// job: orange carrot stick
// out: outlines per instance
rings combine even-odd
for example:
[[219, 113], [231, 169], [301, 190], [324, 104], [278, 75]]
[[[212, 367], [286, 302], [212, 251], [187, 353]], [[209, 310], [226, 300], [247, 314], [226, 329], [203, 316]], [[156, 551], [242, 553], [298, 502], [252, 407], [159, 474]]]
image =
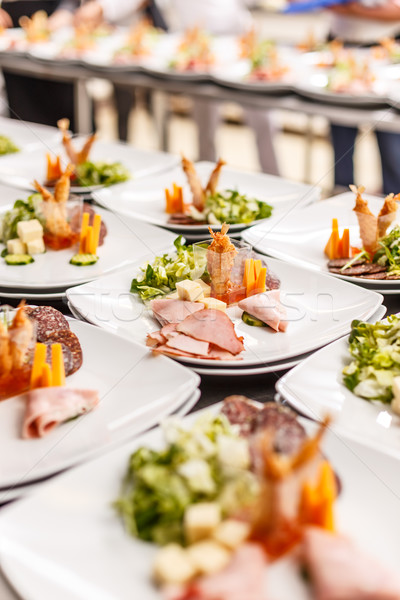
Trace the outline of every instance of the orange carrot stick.
[[65, 386], [65, 371], [63, 355], [62, 348], [61, 344], [57, 343], [52, 345], [51, 349], [52, 361], [52, 386]]
[[31, 373], [30, 386], [31, 390], [41, 386], [42, 373], [43, 369], [43, 365], [45, 364], [46, 359], [47, 345], [40, 343], [36, 343], [33, 364]]

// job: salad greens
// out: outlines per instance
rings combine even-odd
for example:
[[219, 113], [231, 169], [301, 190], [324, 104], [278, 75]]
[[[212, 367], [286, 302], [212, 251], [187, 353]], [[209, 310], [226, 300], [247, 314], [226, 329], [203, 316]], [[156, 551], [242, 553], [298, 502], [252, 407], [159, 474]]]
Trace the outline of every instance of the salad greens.
[[184, 543], [183, 534], [183, 520], [185, 509], [195, 502], [216, 501], [220, 504], [223, 514], [230, 515], [239, 508], [250, 503], [256, 496], [258, 489], [256, 477], [248, 470], [250, 465], [250, 454], [247, 440], [240, 437], [224, 415], [215, 416], [205, 413], [194, 424], [190, 430], [185, 429], [179, 420], [170, 419], [163, 426], [167, 445], [164, 450], [159, 451], [144, 447], [139, 448], [131, 455], [120, 498], [115, 501], [114, 506], [122, 517], [129, 533], [142, 539], [163, 545], [170, 542]]
[[40, 194], [35, 193], [35, 194], [30, 195], [26, 201], [20, 199], [15, 201], [13, 208], [5, 213], [0, 220], [0, 241], [4, 243], [11, 239], [14, 239], [18, 237], [17, 230], [17, 224], [21, 221], [27, 221], [33, 219], [41, 219], [39, 207], [42, 201], [42, 198]]
[[106, 186], [126, 181], [130, 178], [130, 174], [126, 167], [125, 167], [119, 162], [112, 163], [100, 162], [92, 162], [88, 161], [77, 166], [76, 168], [77, 180], [80, 185], [86, 187], [96, 185], [104, 185]]
[[12, 153], [16, 153], [20, 151], [20, 148], [15, 145], [9, 138], [3, 135], [0, 135], [0, 155], [3, 155]]
[[206, 215], [208, 222], [214, 222], [234, 224], [241, 223], [247, 224], [259, 219], [267, 218], [271, 216], [273, 208], [266, 203], [239, 193], [237, 190], [230, 190], [228, 189], [208, 196], [206, 200], [205, 207], [202, 217]]
[[400, 226], [396, 225], [390, 232], [390, 233], [380, 240], [379, 243], [381, 247], [375, 254], [372, 261], [381, 265], [386, 266], [388, 271], [393, 274], [400, 274]]
[[349, 340], [349, 351], [354, 360], [343, 369], [343, 381], [347, 388], [357, 395], [368, 400], [379, 400], [387, 403], [391, 402], [393, 395], [392, 386], [394, 377], [400, 376], [400, 319], [396, 315], [388, 316], [387, 321], [371, 324], [356, 320], [352, 324], [352, 329]]
[[177, 282], [186, 279], [195, 279], [199, 277], [204, 273], [206, 265], [206, 258], [205, 253], [198, 253], [195, 258], [193, 247], [182, 244], [182, 236], [179, 236], [174, 242], [175, 252], [163, 254], [162, 256], [157, 256], [152, 264], [148, 263], [139, 270], [143, 273], [131, 282], [131, 292], [139, 294], [142, 300], [150, 300], [158, 296], [162, 296], [175, 290]]

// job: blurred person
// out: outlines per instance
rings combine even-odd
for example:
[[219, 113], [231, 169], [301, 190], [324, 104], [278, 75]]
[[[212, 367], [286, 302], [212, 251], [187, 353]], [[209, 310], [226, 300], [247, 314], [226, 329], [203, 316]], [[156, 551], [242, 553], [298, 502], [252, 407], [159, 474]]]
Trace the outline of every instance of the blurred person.
[[[164, 15], [170, 30], [174, 32], [183, 32], [195, 26], [204, 27], [211, 35], [240, 35], [252, 26], [252, 18], [248, 8], [256, 3], [256, 0], [161, 0], [145, 2], [138, 0], [92, 0], [81, 9], [81, 13], [91, 12], [92, 17], [97, 18], [101, 15], [112, 22], [117, 22], [122, 19], [126, 21], [134, 16], [139, 7], [146, 10], [153, 20], [155, 26], [159, 26], [156, 20]], [[215, 133], [220, 121], [219, 106], [219, 101], [194, 98], [194, 117], [198, 127], [199, 159], [216, 161], [215, 140]], [[255, 133], [261, 167], [264, 172], [278, 174], [278, 167], [273, 144], [274, 130], [269, 113], [263, 109], [256, 109], [244, 108], [245, 119]]]
[[[13, 118], [55, 126], [58, 119], [68, 117], [74, 129], [74, 84], [59, 81], [42, 79], [16, 74], [10, 70], [3, 69], [8, 104], [9, 116]], [[73, 12], [79, 5], [79, 0], [2, 0], [0, 11], [0, 25], [7, 28], [12, 27], [18, 27], [20, 17], [25, 16], [30, 17], [39, 10], [43, 10], [50, 16], [49, 25], [53, 30], [72, 23]]]
[[[386, 37], [394, 37], [400, 33], [400, 2], [396, 0], [386, 0], [375, 2], [371, 0], [366, 0], [338, 6], [332, 9], [331, 26], [331, 37], [337, 38], [350, 45], [363, 46], [369, 46]], [[353, 161], [354, 149], [358, 132], [356, 128], [331, 124], [331, 134], [334, 152], [334, 169], [335, 191], [347, 190], [349, 185], [354, 182], [354, 168]], [[382, 171], [383, 189], [384, 194], [400, 192], [400, 134], [381, 131], [375, 131], [380, 154]]]

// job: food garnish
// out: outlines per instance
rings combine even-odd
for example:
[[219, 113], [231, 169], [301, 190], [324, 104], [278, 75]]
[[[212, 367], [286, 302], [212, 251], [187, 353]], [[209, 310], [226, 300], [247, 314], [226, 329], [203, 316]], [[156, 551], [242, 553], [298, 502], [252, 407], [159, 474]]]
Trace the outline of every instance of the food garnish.
[[208, 71], [210, 67], [214, 64], [215, 58], [211, 48], [211, 38], [203, 31], [198, 27], [193, 27], [185, 32], [177, 49], [176, 55], [169, 63], [169, 68], [181, 71]]
[[219, 223], [238, 224], [248, 224], [260, 219], [270, 218], [273, 208], [265, 202], [230, 189], [217, 191], [218, 183], [222, 167], [226, 164], [221, 158], [214, 168], [204, 189], [193, 162], [182, 156], [182, 168], [188, 180], [192, 196], [192, 202], [185, 204], [181, 189], [174, 183], [174, 189], [173, 194], [166, 188], [166, 212], [171, 215], [169, 222], [183, 224], [197, 224], [207, 222], [214, 225]]
[[351, 250], [350, 247], [350, 242], [349, 229], [347, 228], [343, 230], [342, 238], [340, 238], [338, 225], [338, 221], [335, 217], [332, 221], [332, 232], [329, 239], [324, 251], [330, 260], [334, 259], [345, 258], [349, 258]]
[[48, 17], [47, 13], [43, 10], [39, 10], [34, 13], [31, 18], [24, 16], [20, 17], [19, 22], [20, 27], [24, 30], [27, 40], [32, 43], [47, 41], [50, 37], [50, 29], [48, 25]]
[[19, 148], [7, 137], [3, 135], [0, 135], [0, 155], [4, 155], [7, 154], [20, 152], [20, 148]]
[[356, 95], [374, 91], [375, 77], [371, 71], [368, 59], [362, 60], [358, 60], [349, 50], [346, 54], [341, 54], [340, 58], [335, 64], [330, 73], [328, 78], [327, 89], [336, 93], [346, 93]]
[[349, 351], [353, 361], [343, 369], [343, 381], [347, 388], [356, 395], [367, 400], [378, 400], [385, 403], [391, 403], [392, 408], [398, 413], [400, 409], [398, 395], [396, 393], [396, 399], [394, 403], [394, 379], [400, 376], [400, 319], [395, 315], [391, 315], [385, 320], [372, 324], [356, 320], [352, 324], [352, 328], [349, 339]]

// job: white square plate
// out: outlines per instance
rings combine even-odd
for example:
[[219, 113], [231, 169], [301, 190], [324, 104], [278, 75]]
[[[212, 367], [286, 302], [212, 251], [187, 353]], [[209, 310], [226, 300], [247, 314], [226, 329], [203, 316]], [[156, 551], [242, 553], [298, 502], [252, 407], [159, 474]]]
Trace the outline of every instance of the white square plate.
[[[168, 224], [168, 216], [165, 211], [165, 188], [171, 189], [174, 182], [183, 188], [184, 197], [188, 203], [191, 197], [187, 179], [181, 167], [177, 165], [174, 169], [154, 177], [136, 181], [132, 180], [111, 188], [105, 188], [95, 194], [96, 202], [105, 207], [126, 215], [175, 231], [179, 231], [185, 234], [208, 234], [208, 225], [174, 225]], [[270, 175], [243, 171], [224, 166], [221, 171], [218, 190], [236, 189], [241, 193], [273, 205], [273, 215], [282, 215], [287, 211], [307, 205], [319, 199], [320, 195], [320, 188], [294, 182]], [[194, 164], [204, 187], [215, 166], [212, 162], [203, 161]], [[250, 226], [245, 224], [235, 224], [230, 226], [230, 232], [241, 231]]]
[[200, 381], [199, 377], [178, 364], [164, 357], [154, 357], [141, 346], [80, 321], [71, 320], [70, 326], [79, 338], [83, 353], [83, 364], [81, 369], [67, 379], [66, 387], [98, 390], [100, 401], [96, 409], [76, 419], [60, 425], [44, 438], [26, 440], [21, 438], [24, 403], [20, 396], [0, 402], [0, 488], [27, 483], [52, 474], [94, 455], [118, 442], [128, 439], [146, 428], [159, 422], [160, 418], [172, 412], [195, 391]]
[[[127, 534], [111, 504], [118, 497], [130, 454], [141, 446], [162, 447], [162, 436], [159, 428], [132, 443], [63, 475], [43, 487], [30, 497], [2, 510], [0, 517], [0, 562], [3, 572], [20, 596], [27, 600], [57, 599], [64, 600], [162, 600], [162, 595], [152, 583], [151, 572], [156, 549], [155, 545], [136, 540]], [[337, 529], [349, 536], [360, 548], [397, 573], [400, 551], [400, 522], [398, 518], [400, 485], [397, 479], [392, 477], [398, 465], [388, 457], [344, 442], [329, 431], [323, 441], [323, 450], [334, 465], [342, 484], [342, 492], [336, 503]], [[300, 576], [297, 564], [290, 555], [268, 565], [266, 572], [264, 596], [270, 600], [286, 599], [311, 600], [313, 596]], [[195, 414], [187, 419], [193, 422]]]
[[[349, 332], [352, 320], [356, 318], [368, 319], [382, 303], [382, 296], [371, 291], [320, 274], [315, 272], [270, 259], [268, 265], [272, 272], [277, 274], [281, 281], [281, 299], [286, 308], [289, 322], [286, 333], [277, 333], [269, 328], [250, 327], [241, 320], [242, 311], [236, 306], [229, 308], [228, 313], [234, 323], [237, 335], [244, 337], [245, 351], [241, 353], [242, 359], [238, 364], [239, 367], [282, 361], [318, 348]], [[147, 333], [160, 329], [160, 325], [152, 315], [152, 311], [144, 305], [138, 296], [129, 292], [132, 278], [137, 276], [141, 262], [115, 274], [101, 279], [96, 282], [67, 290], [68, 300], [85, 319], [91, 322], [144, 345]], [[179, 357], [180, 361], [190, 365], [235, 368], [235, 362]]]

